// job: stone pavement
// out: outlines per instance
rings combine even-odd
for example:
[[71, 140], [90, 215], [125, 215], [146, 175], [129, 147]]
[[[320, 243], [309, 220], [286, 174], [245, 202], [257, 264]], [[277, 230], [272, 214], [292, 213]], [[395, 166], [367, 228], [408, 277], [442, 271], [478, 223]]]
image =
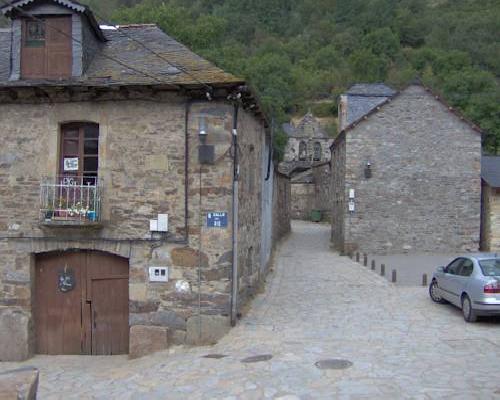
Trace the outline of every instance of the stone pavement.
[[[386, 255], [368, 255], [368, 268], [371, 269], [371, 263], [372, 259], [376, 261], [376, 273], [380, 273], [381, 264], [385, 264], [386, 268], [386, 273], [385, 275], [388, 280], [392, 280], [392, 270], [397, 270], [397, 285], [417, 286], [422, 284], [423, 274], [427, 274], [429, 284], [433, 274], [439, 266], [446, 266], [455, 258], [465, 253], [434, 254], [408, 254]], [[363, 257], [361, 254], [359, 262], [363, 263]]]
[[[33, 365], [40, 369], [40, 399], [350, 399], [500, 399], [500, 323], [490, 320], [474, 324], [465, 324], [459, 310], [447, 305], [434, 304], [429, 299], [425, 288], [395, 286], [346, 257], [341, 257], [329, 250], [329, 228], [299, 221], [293, 225], [294, 232], [281, 248], [274, 272], [264, 293], [256, 298], [249, 312], [233, 330], [215, 346], [199, 348], [176, 347], [167, 352], [131, 361], [125, 357], [39, 356], [24, 363], [0, 363], [0, 370], [12, 369], [21, 365]], [[226, 356], [222, 358], [203, 358], [208, 354]], [[246, 364], [240, 360], [254, 356]], [[324, 361], [332, 359], [350, 362]], [[338, 366], [345, 369], [327, 369]]]

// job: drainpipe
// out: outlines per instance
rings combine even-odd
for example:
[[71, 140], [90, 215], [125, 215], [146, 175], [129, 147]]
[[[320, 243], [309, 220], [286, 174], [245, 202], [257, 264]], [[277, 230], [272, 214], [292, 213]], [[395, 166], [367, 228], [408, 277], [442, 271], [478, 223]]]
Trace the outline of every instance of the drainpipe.
[[233, 127], [232, 132], [233, 136], [233, 180], [232, 203], [232, 264], [231, 287], [231, 325], [235, 327], [237, 320], [237, 312], [238, 306], [237, 302], [238, 298], [238, 241], [237, 237], [238, 233], [238, 196], [239, 172], [238, 149], [238, 138], [237, 134], [239, 105], [235, 102], [233, 113]]
[[271, 128], [270, 141], [268, 158], [267, 171], [265, 181], [268, 181], [270, 178], [271, 163], [273, 160], [273, 151], [274, 131], [274, 118], [273, 116], [271, 123]]
[[185, 191], [184, 198], [184, 211], [185, 209], [184, 224], [185, 227], [184, 240], [187, 245], [189, 241], [189, 234], [188, 232], [189, 228], [188, 224], [189, 214], [189, 203], [188, 199], [189, 183], [189, 139], [188, 128], [190, 111], [193, 100], [188, 98], [185, 105], [185, 144], [184, 165], [184, 169], [185, 173], [184, 178], [184, 187]]

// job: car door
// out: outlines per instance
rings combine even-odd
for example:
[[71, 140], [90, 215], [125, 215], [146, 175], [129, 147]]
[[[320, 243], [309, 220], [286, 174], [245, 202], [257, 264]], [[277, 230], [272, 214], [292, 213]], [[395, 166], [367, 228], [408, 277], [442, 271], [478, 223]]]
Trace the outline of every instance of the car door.
[[458, 258], [454, 260], [445, 268], [444, 273], [442, 279], [438, 283], [444, 298], [453, 304], [460, 305], [459, 296], [460, 296], [457, 292], [457, 286], [456, 278], [459, 274], [460, 268], [464, 260], [463, 258]]
[[457, 274], [450, 278], [450, 290], [455, 294], [456, 304], [461, 306], [461, 296], [466, 290], [471, 275], [473, 271], [473, 260], [466, 258], [464, 258], [458, 269]]

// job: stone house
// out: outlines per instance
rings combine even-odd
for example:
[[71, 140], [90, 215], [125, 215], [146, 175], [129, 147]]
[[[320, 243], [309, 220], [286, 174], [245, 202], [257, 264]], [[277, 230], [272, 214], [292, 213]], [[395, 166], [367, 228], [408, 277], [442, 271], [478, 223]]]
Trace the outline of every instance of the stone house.
[[[213, 343], [227, 331], [267, 271], [273, 242], [289, 230], [289, 181], [275, 171], [271, 158], [271, 141], [265, 117], [244, 81], [227, 73], [198, 56], [153, 25], [132, 25], [116, 28], [100, 27], [89, 8], [73, 0], [16, 0], [0, 9], [12, 22], [10, 29], [0, 31], [0, 130], [2, 145], [0, 156], [0, 360], [22, 360], [34, 354], [139, 354], [164, 348], [170, 343]], [[272, 215], [280, 226], [272, 224]]]
[[[478, 127], [467, 121], [428, 89], [417, 82], [389, 97], [343, 129], [332, 145], [332, 241], [335, 248], [344, 253], [359, 251], [378, 254], [392, 254], [412, 252], [458, 252], [478, 249], [480, 232], [481, 188], [480, 170], [481, 158], [481, 132]], [[347, 121], [353, 120], [347, 115]]]
[[500, 251], [500, 156], [489, 156], [483, 155], [481, 163], [482, 195], [481, 247], [481, 251]]

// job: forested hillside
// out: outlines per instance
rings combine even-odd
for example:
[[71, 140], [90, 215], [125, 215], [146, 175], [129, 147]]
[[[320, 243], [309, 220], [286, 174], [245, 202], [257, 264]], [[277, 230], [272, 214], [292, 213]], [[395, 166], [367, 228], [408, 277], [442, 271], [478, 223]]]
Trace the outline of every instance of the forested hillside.
[[[257, 91], [266, 110], [280, 122], [310, 107], [320, 116], [334, 115], [336, 111], [335, 97], [354, 82], [384, 81], [399, 88], [418, 75], [453, 106], [457, 107], [489, 133], [485, 139], [485, 149], [489, 152], [500, 153], [500, 1], [496, 0], [142, 0], [87, 0], [97, 13], [117, 23], [153, 22], [200, 54], [233, 73], [246, 78]], [[315, 102], [321, 99], [332, 99], [332, 102]]]

